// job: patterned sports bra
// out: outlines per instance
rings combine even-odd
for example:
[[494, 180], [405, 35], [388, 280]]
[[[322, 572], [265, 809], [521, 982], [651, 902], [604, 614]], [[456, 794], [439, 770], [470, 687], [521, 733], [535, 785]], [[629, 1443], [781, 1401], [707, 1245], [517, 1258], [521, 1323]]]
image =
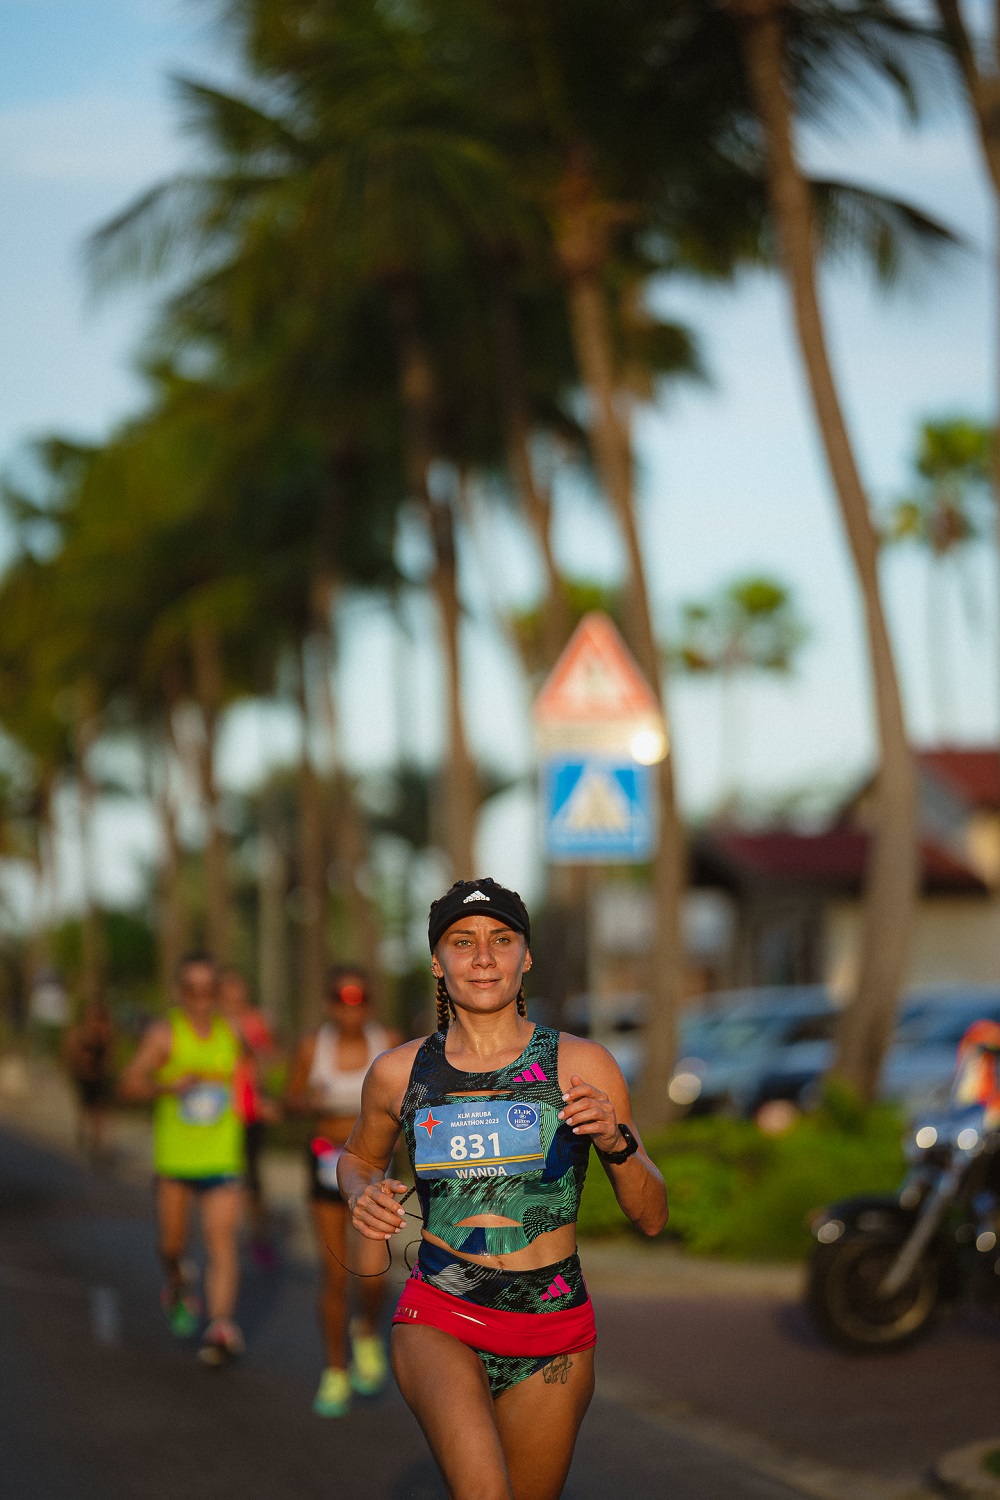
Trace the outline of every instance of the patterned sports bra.
[[[496, 1071], [477, 1073], [454, 1069], [445, 1056], [445, 1031], [430, 1035], [416, 1054], [401, 1108], [401, 1119], [426, 1230], [454, 1249], [476, 1255], [507, 1255], [522, 1249], [543, 1233], [576, 1221], [589, 1156], [590, 1138], [577, 1136], [557, 1118], [563, 1103], [558, 1077], [559, 1031], [537, 1025], [525, 1051], [512, 1063]], [[518, 1221], [510, 1226], [475, 1227], [459, 1221], [489, 1213]]]

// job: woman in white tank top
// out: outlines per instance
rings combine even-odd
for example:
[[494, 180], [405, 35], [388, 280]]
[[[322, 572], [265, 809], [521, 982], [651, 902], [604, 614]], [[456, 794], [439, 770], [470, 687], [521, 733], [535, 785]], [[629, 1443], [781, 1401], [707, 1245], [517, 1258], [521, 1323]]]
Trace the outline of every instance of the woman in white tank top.
[[[376, 1274], [384, 1263], [384, 1247], [361, 1238], [350, 1226], [350, 1216], [337, 1188], [336, 1163], [360, 1109], [363, 1080], [376, 1056], [401, 1042], [401, 1036], [382, 1027], [372, 1016], [366, 975], [356, 965], [331, 970], [326, 987], [326, 1021], [299, 1042], [292, 1065], [285, 1103], [290, 1112], [314, 1117], [316, 1127], [308, 1148], [309, 1194], [322, 1265], [321, 1319], [327, 1362], [313, 1406], [317, 1414], [334, 1417], [348, 1412], [352, 1388], [360, 1394], [375, 1395], [387, 1378], [388, 1368], [384, 1347], [378, 1333], [378, 1320], [385, 1294], [385, 1278]], [[348, 1364], [347, 1333], [346, 1270], [339, 1260], [368, 1278], [358, 1281], [363, 1312], [351, 1325], [351, 1358]]]

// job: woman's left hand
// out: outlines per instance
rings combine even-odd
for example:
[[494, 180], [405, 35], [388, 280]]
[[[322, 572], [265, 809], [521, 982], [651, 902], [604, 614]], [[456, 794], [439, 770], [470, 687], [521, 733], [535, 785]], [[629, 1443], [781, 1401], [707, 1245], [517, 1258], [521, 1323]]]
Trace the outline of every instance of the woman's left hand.
[[570, 1091], [563, 1094], [564, 1106], [558, 1117], [576, 1133], [591, 1136], [597, 1149], [609, 1152], [619, 1149], [622, 1144], [619, 1132], [616, 1111], [608, 1095], [593, 1085], [586, 1083], [578, 1074], [572, 1074]]

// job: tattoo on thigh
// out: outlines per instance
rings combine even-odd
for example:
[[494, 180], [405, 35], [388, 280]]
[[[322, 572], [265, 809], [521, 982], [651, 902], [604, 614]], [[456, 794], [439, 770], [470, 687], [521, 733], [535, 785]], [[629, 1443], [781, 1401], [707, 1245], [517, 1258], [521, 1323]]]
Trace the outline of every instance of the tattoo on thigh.
[[549, 1384], [558, 1383], [565, 1384], [569, 1373], [572, 1368], [573, 1362], [566, 1354], [554, 1358], [548, 1365], [544, 1366], [542, 1372], [544, 1381]]

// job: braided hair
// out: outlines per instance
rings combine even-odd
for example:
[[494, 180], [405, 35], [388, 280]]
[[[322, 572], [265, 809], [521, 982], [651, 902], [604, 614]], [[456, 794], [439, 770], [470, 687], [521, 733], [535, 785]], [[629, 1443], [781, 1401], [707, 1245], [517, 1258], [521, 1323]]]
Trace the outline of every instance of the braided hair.
[[442, 1032], [446, 1031], [449, 1027], [453, 1006], [448, 993], [445, 980], [443, 976], [437, 979], [436, 994], [436, 1011], [437, 1031]]
[[[451, 1018], [454, 1013], [454, 1005], [449, 995], [444, 977], [437, 978], [436, 995], [436, 1028], [438, 1032], [446, 1032], [449, 1026]], [[517, 1013], [523, 1018], [527, 1018], [527, 1006], [524, 994], [523, 980], [516, 996]]]

